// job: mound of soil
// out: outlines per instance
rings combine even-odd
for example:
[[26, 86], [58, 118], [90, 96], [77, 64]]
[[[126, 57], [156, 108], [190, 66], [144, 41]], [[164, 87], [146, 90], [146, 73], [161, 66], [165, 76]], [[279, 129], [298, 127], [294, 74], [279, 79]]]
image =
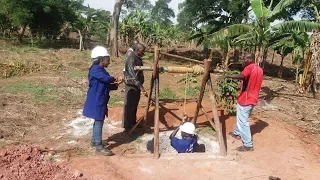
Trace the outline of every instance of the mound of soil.
[[38, 149], [30, 146], [13, 146], [9, 147], [0, 149], [0, 179], [69, 179], [78, 180], [85, 179], [81, 173], [77, 172], [73, 172], [66, 168], [65, 165], [59, 164], [45, 160], [47, 158], [43, 158], [48, 154], [44, 154], [44, 153]]

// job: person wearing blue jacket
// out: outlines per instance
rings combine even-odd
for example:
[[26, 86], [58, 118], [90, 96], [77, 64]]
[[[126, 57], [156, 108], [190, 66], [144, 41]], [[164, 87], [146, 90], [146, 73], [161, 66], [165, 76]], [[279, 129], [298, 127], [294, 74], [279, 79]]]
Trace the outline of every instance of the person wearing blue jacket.
[[89, 82], [89, 88], [87, 93], [87, 97], [84, 105], [83, 114], [86, 117], [94, 119], [92, 139], [91, 144], [96, 147], [96, 154], [99, 154], [108, 156], [112, 155], [112, 152], [103, 146], [102, 141], [102, 130], [104, 122], [105, 116], [108, 116], [108, 109], [107, 105], [110, 98], [109, 92], [112, 90], [117, 90], [118, 86], [123, 81], [122, 77], [117, 79], [110, 75], [105, 69], [110, 63], [110, 56], [106, 48], [101, 46], [97, 46], [92, 50], [91, 57], [93, 62], [91, 67], [90, 67], [88, 76]]
[[[177, 129], [173, 131], [169, 138], [170, 138], [171, 142], [171, 146], [179, 153], [194, 153], [196, 148], [199, 146], [198, 142], [198, 137], [195, 133], [195, 126], [193, 123], [189, 122], [183, 122]], [[182, 139], [177, 138], [176, 135], [179, 130], [181, 131], [181, 135]]]

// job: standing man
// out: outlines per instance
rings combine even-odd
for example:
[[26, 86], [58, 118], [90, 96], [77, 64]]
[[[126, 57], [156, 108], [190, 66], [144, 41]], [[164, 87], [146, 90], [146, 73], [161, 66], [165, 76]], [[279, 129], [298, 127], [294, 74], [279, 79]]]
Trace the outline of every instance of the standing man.
[[236, 149], [239, 151], [253, 151], [253, 145], [251, 133], [250, 129], [249, 118], [254, 106], [256, 106], [258, 102], [259, 94], [261, 88], [263, 77], [263, 72], [262, 68], [260, 68], [258, 64], [254, 63], [255, 55], [252, 53], [246, 53], [243, 65], [244, 69], [241, 74], [231, 75], [227, 75], [219, 77], [218, 80], [228, 78], [242, 80], [241, 92], [238, 98], [237, 105], [237, 120], [236, 125], [234, 129], [234, 132], [229, 134], [234, 138], [239, 140], [241, 139], [244, 145]]
[[132, 52], [133, 54], [134, 50], [134, 46], [139, 43], [137, 40], [134, 40], [132, 46], [128, 49], [126, 54], [128, 58], [131, 54]]
[[136, 121], [136, 113], [140, 98], [140, 94], [143, 93], [147, 97], [147, 93], [143, 87], [144, 79], [143, 71], [135, 71], [134, 68], [136, 66], [143, 66], [142, 57], [144, 54], [145, 50], [145, 46], [141, 43], [137, 43], [134, 47], [134, 52], [132, 52], [126, 61], [124, 74], [125, 90], [124, 108], [123, 115], [123, 128], [125, 128], [125, 131], [128, 131], [135, 125]]

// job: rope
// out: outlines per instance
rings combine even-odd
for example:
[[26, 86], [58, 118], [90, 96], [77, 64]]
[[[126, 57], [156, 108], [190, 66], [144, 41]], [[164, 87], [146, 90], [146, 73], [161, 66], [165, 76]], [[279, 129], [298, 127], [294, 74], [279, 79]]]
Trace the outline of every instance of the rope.
[[[189, 86], [189, 74], [187, 71], [185, 81], [185, 87], [184, 102], [184, 110], [182, 116], [182, 121], [185, 122], [188, 120], [188, 115], [186, 113], [186, 108], [187, 94], [187, 90]], [[191, 69], [193, 69], [193, 73], [196, 72], [200, 72], [199, 67], [201, 68], [203, 67], [196, 65], [198, 66], [195, 66]]]
[[182, 73], [180, 74], [187, 73], [192, 73], [197, 75], [204, 74], [204, 70], [205, 71], [203, 67], [199, 65], [196, 65], [190, 68], [186, 67], [173, 67], [171, 66], [167, 67], [169, 73]]
[[184, 117], [186, 113], [185, 114], [186, 110], [186, 103], [187, 95], [188, 81], [188, 74], [187, 72], [186, 77], [185, 82], [186, 80], [185, 84], [185, 88], [184, 99], [184, 106], [183, 117]]
[[196, 65], [192, 67], [193, 73], [197, 75], [204, 74], [205, 70], [202, 66], [198, 65]]

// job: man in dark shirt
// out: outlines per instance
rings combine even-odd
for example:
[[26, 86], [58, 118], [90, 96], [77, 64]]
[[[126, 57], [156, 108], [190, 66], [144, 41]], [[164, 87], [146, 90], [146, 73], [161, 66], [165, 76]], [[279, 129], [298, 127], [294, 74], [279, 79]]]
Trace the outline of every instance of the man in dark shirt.
[[143, 66], [142, 57], [143, 56], [145, 51], [145, 47], [143, 44], [137, 43], [134, 48], [134, 52], [130, 54], [126, 61], [124, 74], [125, 90], [124, 108], [123, 119], [123, 127], [127, 131], [128, 131], [135, 125], [136, 121], [136, 113], [140, 98], [140, 94], [142, 93], [146, 96], [148, 95], [147, 94], [143, 86], [144, 80], [144, 78], [143, 71], [135, 71], [134, 68], [136, 66]]

